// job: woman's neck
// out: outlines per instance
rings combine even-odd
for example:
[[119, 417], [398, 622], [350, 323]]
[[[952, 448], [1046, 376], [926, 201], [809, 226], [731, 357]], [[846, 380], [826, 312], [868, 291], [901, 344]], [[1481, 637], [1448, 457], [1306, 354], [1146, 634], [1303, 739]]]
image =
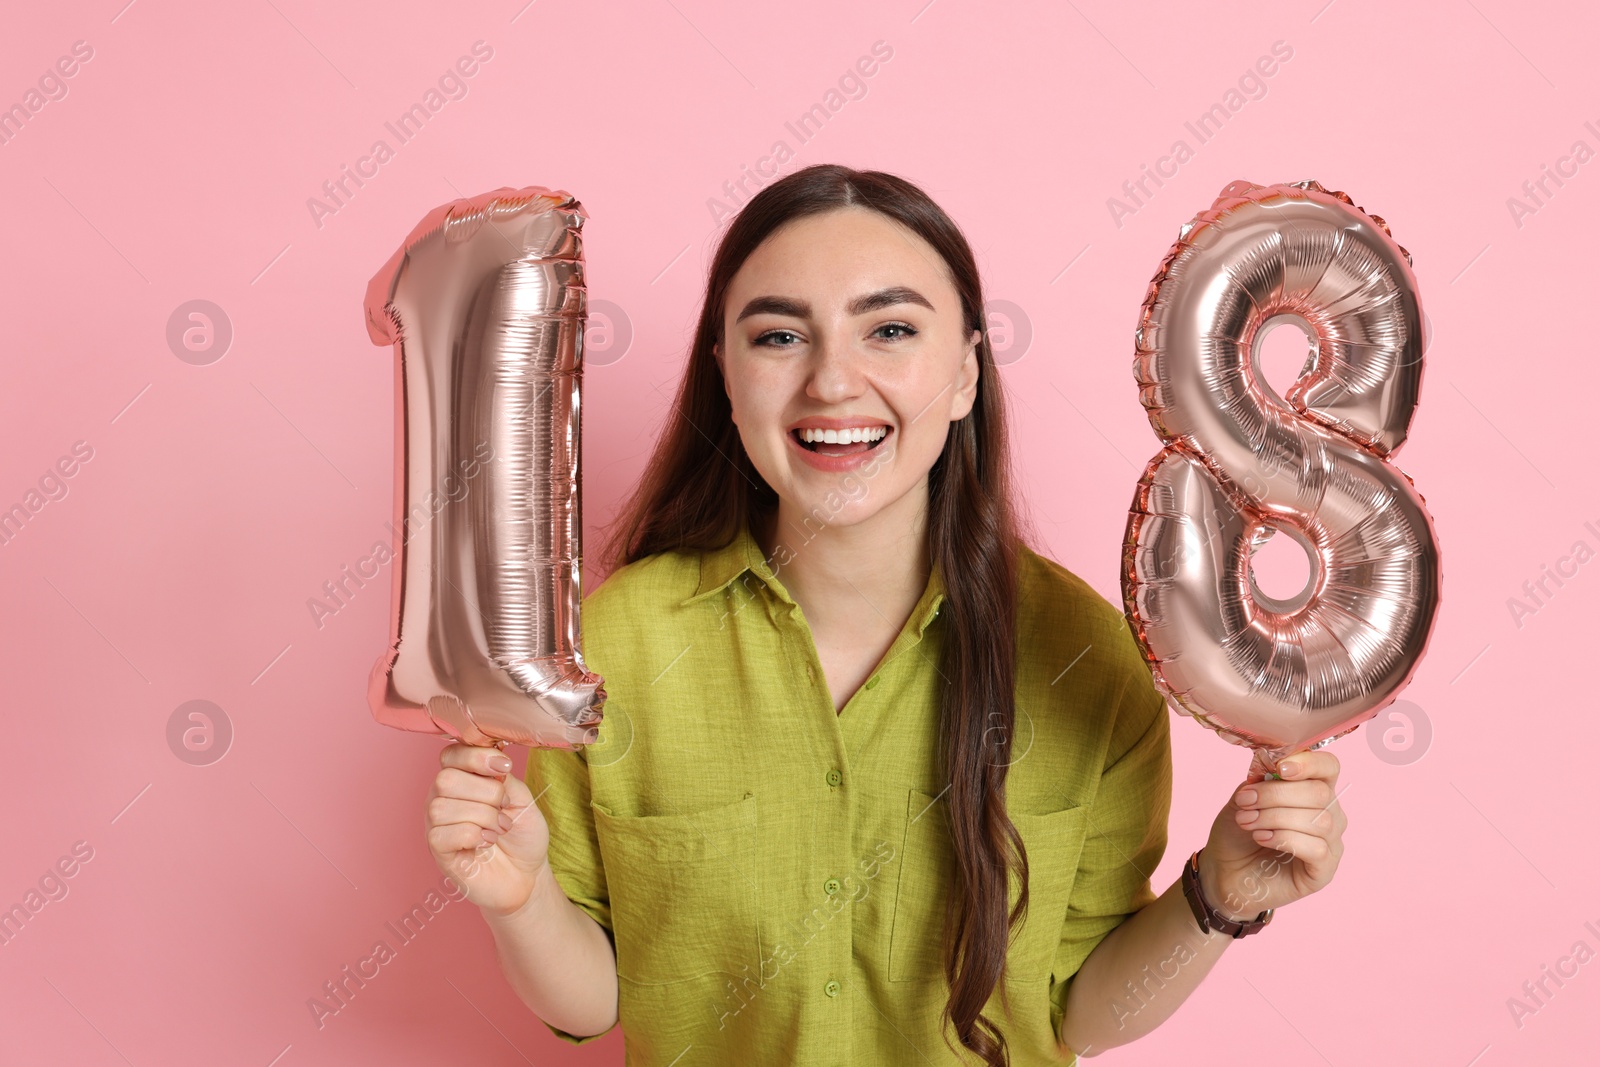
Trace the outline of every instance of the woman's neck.
[[838, 635], [900, 628], [926, 588], [931, 565], [926, 538], [927, 491], [924, 484], [920, 493], [910, 492], [863, 521], [849, 525], [824, 522], [818, 513], [802, 514], [783, 501], [752, 533], [786, 589], [800, 606], [814, 633], [822, 630]]

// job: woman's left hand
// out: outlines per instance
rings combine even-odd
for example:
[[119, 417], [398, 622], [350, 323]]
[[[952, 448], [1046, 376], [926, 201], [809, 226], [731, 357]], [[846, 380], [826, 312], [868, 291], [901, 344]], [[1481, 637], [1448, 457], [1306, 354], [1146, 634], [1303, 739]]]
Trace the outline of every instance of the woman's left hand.
[[1257, 780], [1258, 768], [1234, 792], [1213, 823], [1207, 844], [1199, 856], [1201, 892], [1214, 907], [1235, 920], [1252, 919], [1264, 910], [1288, 904], [1324, 887], [1331, 881], [1343, 851], [1342, 834], [1348, 822], [1336, 798], [1339, 761], [1331, 753], [1321, 750], [1298, 752], [1280, 762], [1277, 769], [1287, 780]]

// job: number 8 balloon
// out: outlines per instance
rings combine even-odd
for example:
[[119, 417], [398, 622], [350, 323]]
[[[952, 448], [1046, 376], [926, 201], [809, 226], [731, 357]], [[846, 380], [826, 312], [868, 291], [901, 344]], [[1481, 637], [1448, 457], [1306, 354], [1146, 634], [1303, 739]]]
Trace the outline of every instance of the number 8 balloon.
[[511, 743], [568, 748], [595, 740], [605, 695], [601, 679], [585, 668], [579, 646], [581, 543], [581, 413], [582, 331], [586, 308], [580, 230], [586, 215], [580, 203], [564, 192], [533, 187], [498, 190], [432, 210], [372, 280], [364, 302], [372, 342], [393, 347], [396, 361], [396, 520], [390, 645], [372, 669], [368, 701], [377, 720], [400, 729], [449, 734], [470, 744]]
[[[1124, 540], [1122, 586], [1126, 616], [1162, 693], [1232, 743], [1251, 747], [1266, 768], [1291, 752], [1323, 745], [1377, 714], [1408, 683], [1428, 643], [1440, 596], [1439, 553], [1430, 517], [1410, 478], [1388, 461], [1404, 442], [1420, 391], [1425, 330], [1409, 252], [1393, 241], [1385, 221], [1356, 207], [1347, 195], [1310, 181], [1268, 186], [1235, 181], [1183, 229], [1152, 279], [1138, 325], [1133, 369], [1151, 425], [1166, 447], [1147, 465], [1134, 494]], [[1297, 597], [1281, 601], [1262, 594], [1250, 569], [1254, 550], [1279, 531], [1301, 544], [1311, 558], [1311, 579]], [[1260, 340], [1267, 329], [1285, 321], [1302, 327], [1313, 351], [1294, 386], [1282, 397], [1266, 382], [1260, 367]]]

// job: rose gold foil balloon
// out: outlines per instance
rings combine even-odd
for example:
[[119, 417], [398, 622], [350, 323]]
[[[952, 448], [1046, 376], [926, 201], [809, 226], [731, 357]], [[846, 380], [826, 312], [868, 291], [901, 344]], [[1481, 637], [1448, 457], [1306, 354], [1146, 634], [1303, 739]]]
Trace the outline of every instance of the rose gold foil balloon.
[[580, 396], [585, 298], [580, 230], [586, 215], [580, 203], [564, 192], [534, 187], [499, 190], [438, 208], [427, 215], [369, 285], [364, 308], [372, 342], [394, 346], [396, 361], [396, 516], [391, 641], [373, 669], [368, 700], [378, 721], [401, 729], [448, 734], [472, 744], [503, 742], [565, 748], [595, 740], [605, 695], [601, 679], [585, 669], [579, 645], [581, 534]]
[[[1387, 705], [1409, 681], [1428, 643], [1440, 596], [1439, 554], [1430, 517], [1410, 479], [1389, 462], [1405, 439], [1420, 391], [1425, 329], [1409, 253], [1393, 240], [1384, 221], [1355, 207], [1349, 197], [1309, 181], [1264, 187], [1235, 181], [1182, 231], [1151, 282], [1138, 329], [1133, 369], [1151, 425], [1166, 446], [1147, 466], [1134, 494], [1124, 544], [1122, 582], [1126, 615], [1161, 690], [1177, 705], [1233, 742], [1256, 749], [1258, 765], [1343, 735]], [[1311, 579], [1299, 596], [1283, 602], [1262, 594], [1251, 572], [1251, 555], [1268, 538], [1279, 532], [1300, 543], [1311, 559]], [[1265, 327], [1285, 321], [1301, 325], [1313, 347], [1305, 369], [1285, 398], [1268, 385], [1260, 370], [1259, 343]]]

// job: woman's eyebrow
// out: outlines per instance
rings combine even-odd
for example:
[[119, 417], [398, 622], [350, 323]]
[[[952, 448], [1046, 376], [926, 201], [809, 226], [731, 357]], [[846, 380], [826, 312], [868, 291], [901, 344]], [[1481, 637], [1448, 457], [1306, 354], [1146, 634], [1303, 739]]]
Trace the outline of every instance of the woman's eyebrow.
[[[902, 303], [918, 304], [932, 311], [936, 310], [929, 300], [915, 290], [905, 286], [897, 286], [883, 289], [858, 297], [851, 301], [847, 310], [852, 315], [862, 315], [872, 311]], [[793, 298], [774, 296], [764, 296], [753, 299], [747, 303], [736, 319], [736, 323], [753, 315], [766, 313], [799, 318], [810, 318], [811, 306], [809, 302]]]

